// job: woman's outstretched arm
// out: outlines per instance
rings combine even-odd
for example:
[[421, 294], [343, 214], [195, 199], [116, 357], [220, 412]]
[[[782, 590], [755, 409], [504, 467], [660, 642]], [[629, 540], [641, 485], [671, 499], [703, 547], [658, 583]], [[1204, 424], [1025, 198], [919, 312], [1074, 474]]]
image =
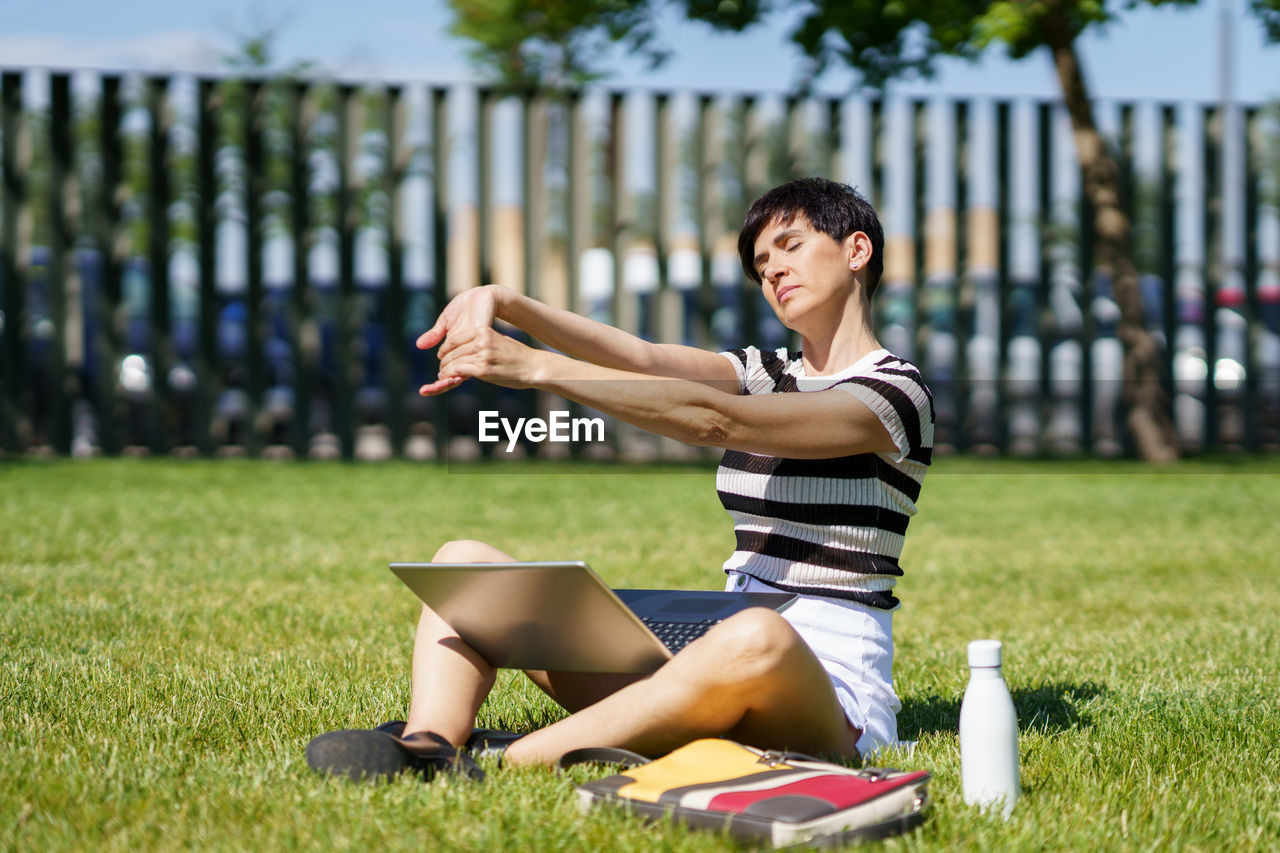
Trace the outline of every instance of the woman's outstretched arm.
[[578, 359], [609, 368], [653, 376], [692, 380], [732, 393], [737, 391], [736, 375], [728, 361], [716, 353], [687, 346], [651, 343], [621, 330], [568, 311], [549, 306], [502, 286], [490, 285], [463, 292], [451, 301], [432, 327], [418, 339], [417, 345], [421, 350], [441, 345], [441, 357], [450, 350], [450, 337], [470, 329], [489, 326], [498, 319], [514, 325], [551, 348]]
[[[470, 377], [508, 387], [543, 389], [649, 431], [693, 445], [710, 446], [792, 458], [830, 458], [868, 452], [892, 452], [896, 447], [884, 424], [866, 404], [839, 389], [791, 394], [737, 395], [707, 384], [669, 377], [657, 377], [594, 364], [545, 350], [534, 350], [489, 327], [461, 330], [441, 347], [440, 379], [419, 390], [424, 395], [444, 393]], [[727, 364], [728, 359], [711, 354]]]

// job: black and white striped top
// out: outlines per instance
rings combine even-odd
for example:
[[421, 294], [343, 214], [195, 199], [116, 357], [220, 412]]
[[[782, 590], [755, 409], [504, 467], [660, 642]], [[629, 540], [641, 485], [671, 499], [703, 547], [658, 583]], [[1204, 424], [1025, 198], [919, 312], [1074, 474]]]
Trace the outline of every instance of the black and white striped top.
[[902, 572], [898, 561], [909, 519], [917, 513], [916, 502], [933, 449], [934, 421], [932, 397], [916, 367], [880, 348], [846, 369], [830, 376], [807, 377], [799, 352], [791, 357], [785, 348], [763, 353], [753, 347], [722, 353], [735, 365], [741, 394], [804, 392], [838, 388], [862, 400], [883, 422], [897, 447], [897, 453], [868, 453], [821, 460], [790, 459], [730, 450], [725, 452], [717, 473], [717, 491], [735, 526], [736, 551], [724, 564], [725, 571], [738, 570], [784, 590], [844, 598], [882, 609], [894, 609], [900, 601], [891, 592]]

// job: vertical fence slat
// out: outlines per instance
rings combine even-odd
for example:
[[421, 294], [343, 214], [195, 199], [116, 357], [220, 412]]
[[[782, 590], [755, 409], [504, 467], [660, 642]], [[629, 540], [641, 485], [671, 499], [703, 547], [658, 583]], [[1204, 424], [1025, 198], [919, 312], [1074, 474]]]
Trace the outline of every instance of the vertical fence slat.
[[590, 244], [589, 227], [586, 223], [590, 215], [591, 197], [588, 146], [585, 137], [582, 97], [577, 91], [569, 99], [567, 119], [567, 157], [566, 170], [568, 181], [566, 192], [566, 203], [568, 302], [564, 307], [574, 312], [581, 309], [579, 296], [580, 280], [580, 256]]
[[637, 334], [647, 340], [655, 340], [657, 336], [658, 291], [661, 275], [657, 253], [656, 228], [656, 160], [652, 150], [655, 140], [653, 132], [655, 100], [648, 94], [630, 93], [620, 103], [621, 131], [625, 136], [619, 168], [621, 196], [617, 206], [620, 217], [622, 287], [634, 318], [629, 321]]
[[22, 377], [24, 302], [26, 281], [25, 260], [21, 255], [19, 222], [25, 205], [25, 164], [20, 140], [22, 120], [22, 76], [16, 73], [6, 72], [0, 78], [0, 130], [3, 134], [3, 161], [0, 165], [1, 194], [0, 203], [3, 207], [3, 243], [0, 247], [0, 292], [3, 298], [3, 324], [0, 328], [3, 344], [0, 357], [3, 367], [3, 388], [0, 394], [0, 448], [15, 453], [22, 451], [22, 426], [24, 398], [21, 388]]
[[933, 391], [936, 414], [935, 448], [942, 450], [956, 447], [958, 440], [958, 426], [956, 422], [957, 360], [956, 295], [958, 250], [955, 182], [957, 166], [956, 130], [955, 113], [949, 101], [935, 97], [928, 105], [924, 181], [925, 214], [923, 230], [924, 255], [923, 310], [929, 334], [925, 336], [922, 366], [928, 373]]
[[1052, 325], [1049, 319], [1049, 285], [1051, 278], [1051, 253], [1054, 248], [1055, 236], [1052, 230], [1052, 179], [1048, 165], [1052, 160], [1051, 152], [1053, 128], [1053, 116], [1051, 106], [1043, 101], [1033, 105], [1038, 144], [1036, 150], [1037, 232], [1040, 249], [1037, 260], [1036, 291], [1040, 306], [1036, 323], [1041, 354], [1037, 382], [1039, 400], [1040, 440], [1043, 453], [1061, 452], [1051, 447], [1050, 420], [1053, 402], [1050, 380], [1050, 354]]
[[246, 293], [245, 330], [247, 339], [246, 358], [248, 377], [247, 391], [249, 399], [245, 449], [251, 456], [260, 453], [266, 438], [260, 430], [265, 382], [263, 244], [267, 236], [264, 225], [263, 198], [265, 194], [266, 162], [263, 141], [263, 119], [266, 84], [260, 80], [248, 80], [245, 84], [242, 120], [243, 124], [243, 163], [245, 170], [243, 205], [247, 240], [245, 251]]
[[196, 371], [198, 377], [194, 408], [197, 447], [204, 456], [215, 454], [214, 439], [211, 428], [215, 401], [221, 384], [218, 368], [217, 330], [218, 308], [216, 261], [217, 229], [217, 187], [215, 165], [217, 150], [217, 112], [219, 105], [218, 84], [208, 78], [197, 81], [196, 130], [197, 135], [195, 176], [196, 208], [195, 214], [199, 297], [199, 339]]
[[839, 154], [840, 169], [838, 179], [859, 189], [864, 196], [871, 200], [873, 193], [870, 186], [872, 166], [871, 135], [871, 111], [868, 99], [860, 95], [851, 95], [841, 102], [841, 146]]
[[486, 216], [487, 271], [479, 283], [500, 283], [521, 293], [528, 293], [532, 270], [527, 267], [527, 241], [530, 237], [527, 226], [526, 203], [527, 178], [524, 174], [525, 162], [522, 152], [528, 147], [524, 114], [524, 100], [509, 93], [504, 93], [491, 105], [486, 152], [488, 164], [485, 168], [488, 204]]
[[1256, 295], [1258, 327], [1256, 331], [1255, 345], [1259, 404], [1256, 410], [1261, 422], [1259, 426], [1261, 449], [1273, 452], [1280, 448], [1280, 118], [1269, 112], [1260, 112], [1255, 121], [1255, 146], [1259, 163], [1258, 190], [1259, 202], [1256, 223], [1257, 263]]
[[660, 142], [668, 191], [664, 215], [668, 218], [664, 233], [666, 261], [666, 280], [670, 293], [666, 310], [673, 341], [686, 345], [695, 345], [697, 336], [698, 303], [703, 275], [698, 216], [698, 171], [701, 162], [700, 147], [687, 128], [696, 127], [695, 101], [692, 95], [685, 93], [671, 96], [665, 111], [665, 118], [660, 129], [663, 136]]
[[1053, 451], [1064, 454], [1078, 453], [1083, 449], [1086, 431], [1084, 422], [1086, 387], [1085, 372], [1083, 290], [1080, 262], [1080, 174], [1070, 119], [1065, 107], [1058, 105], [1053, 108], [1051, 119], [1051, 145], [1050, 218], [1053, 240], [1050, 252], [1048, 295], [1050, 322], [1049, 376], [1051, 403], [1048, 444]]
[[404, 183], [411, 152], [405, 143], [406, 121], [406, 108], [401, 87], [391, 86], [385, 90], [386, 101], [382, 118], [382, 127], [386, 140], [382, 190], [385, 194], [387, 207], [386, 245], [387, 257], [386, 366], [385, 387], [387, 395], [387, 416], [391, 447], [396, 454], [402, 453], [407, 432], [405, 398], [408, 391], [404, 357], [406, 340], [404, 274], [404, 252], [402, 207], [404, 202]]
[[449, 124], [441, 141], [445, 148], [448, 181], [445, 185], [447, 209], [447, 293], [451, 297], [476, 285], [480, 278], [480, 227], [477, 191], [481, 178], [477, 161], [479, 151], [480, 117], [483, 95], [473, 87], [459, 86], [449, 92], [447, 115]]
[[1263, 334], [1260, 322], [1260, 306], [1256, 284], [1258, 277], [1258, 217], [1260, 213], [1258, 151], [1252, 128], [1256, 125], [1257, 108], [1243, 109], [1242, 130], [1242, 204], [1243, 255], [1242, 268], [1245, 305], [1243, 310], [1246, 317], [1243, 402], [1244, 418], [1244, 448], [1251, 452], [1260, 451], [1262, 419], [1257, 342]]
[[715, 298], [710, 319], [714, 346], [721, 350], [741, 345], [741, 337], [751, 328], [750, 317], [743, 304], [749, 294], [744, 291], [742, 271], [736, 248], [738, 227], [745, 213], [743, 164], [742, 129], [745, 123], [745, 105], [739, 97], [725, 97], [718, 100], [716, 134], [713, 143], [717, 161], [713, 172], [714, 200], [708, 226], [711, 239], [711, 280]]
[[475, 122], [474, 140], [475, 216], [477, 227], [474, 250], [477, 258], [477, 275], [472, 286], [494, 282], [495, 250], [494, 222], [493, 217], [495, 206], [493, 196], [495, 183], [492, 179], [494, 160], [492, 146], [495, 142], [493, 129], [495, 111], [501, 103], [498, 93], [491, 89], [482, 89], [477, 94], [477, 112]]
[[522, 221], [523, 263], [525, 273], [525, 292], [533, 298], [544, 300], [544, 267], [546, 254], [545, 168], [547, 153], [543, 119], [544, 101], [529, 90], [520, 94], [520, 131], [522, 136], [521, 159], [522, 184], [520, 189]]
[[[430, 127], [431, 163], [431, 225], [432, 291], [434, 298], [434, 313], [439, 314], [448, 298], [446, 249], [448, 240], [447, 225], [447, 149], [445, 135], [448, 131], [446, 91], [436, 86], [429, 91], [427, 109]], [[436, 454], [445, 459], [448, 437], [448, 403], [433, 406], [433, 426], [436, 442]]]
[[[752, 187], [753, 157], [756, 148], [754, 126], [758, 117], [759, 99], [753, 96], [740, 98], [735, 107], [735, 127], [734, 156], [736, 171], [734, 176], [735, 204], [737, 209], [727, 242], [734, 253], [732, 263], [739, 293], [740, 320], [737, 326], [741, 340], [735, 343], [735, 347], [746, 341], [764, 349], [769, 344], [763, 333], [765, 316], [772, 316], [763, 297], [763, 290], [746, 277], [736, 250], [739, 223], [743, 220], [749, 207], [759, 195]], [[832, 137], [827, 153], [828, 159], [822, 174], [831, 174], [831, 164], [839, 148], [838, 125], [832, 117], [835, 113], [835, 101], [826, 101], [828, 132]]]
[[1248, 361], [1246, 334], [1248, 324], [1244, 273], [1245, 251], [1245, 221], [1244, 212], [1245, 172], [1244, 168], [1245, 146], [1242, 108], [1238, 103], [1222, 103], [1218, 109], [1219, 155], [1218, 197], [1220, 208], [1218, 231], [1219, 257], [1218, 282], [1214, 302], [1214, 323], [1217, 346], [1211, 372], [1219, 408], [1217, 422], [1217, 443], [1232, 449], [1242, 448], [1245, 441], [1245, 395], [1246, 365]]
[[700, 264], [697, 310], [695, 321], [698, 346], [710, 346], [709, 324], [714, 298], [711, 270], [711, 259], [714, 248], [713, 239], [709, 226], [716, 199], [714, 183], [708, 177], [713, 173], [715, 164], [714, 143], [716, 135], [716, 121], [714, 97], [700, 94], [697, 99], [696, 129], [693, 137], [696, 153], [696, 223]]
[[1013, 104], [1010, 119], [1010, 185], [1008, 291], [1005, 303], [1007, 338], [1005, 369], [1006, 385], [1009, 389], [1009, 449], [1014, 455], [1031, 456], [1039, 450], [1040, 414], [1039, 381], [1041, 352], [1040, 343], [1038, 286], [1040, 279], [1039, 200], [1036, 161], [1039, 148], [1037, 116], [1032, 103], [1026, 99], [1020, 99]]
[[1199, 106], [1184, 102], [1178, 106], [1177, 133], [1178, 187], [1176, 202], [1176, 235], [1178, 326], [1174, 340], [1175, 422], [1184, 447], [1197, 450], [1204, 444], [1206, 415], [1204, 401], [1208, 369], [1203, 326], [1205, 308], [1203, 211], [1204, 207], [1203, 163], [1204, 159], [1203, 116]]
[[967, 249], [965, 274], [972, 301], [972, 321], [965, 358], [969, 382], [969, 413], [972, 421], [967, 425], [971, 446], [980, 453], [995, 452], [998, 436], [999, 394], [997, 384], [999, 373], [999, 338], [1001, 313], [999, 299], [999, 220], [997, 192], [996, 110], [993, 102], [984, 99], [973, 102], [968, 117], [967, 205], [966, 218]]
[[546, 274], [547, 250], [547, 218], [549, 214], [546, 195], [546, 165], [549, 154], [547, 132], [547, 101], [533, 92], [524, 92], [521, 98], [521, 131], [523, 139], [521, 168], [523, 181], [521, 193], [525, 279], [525, 292], [533, 298], [548, 302]]
[[1167, 413], [1171, 423], [1176, 424], [1175, 404], [1177, 391], [1174, 367], [1178, 304], [1176, 287], [1177, 267], [1175, 228], [1175, 200], [1177, 190], [1175, 112], [1171, 105], [1161, 104], [1156, 107], [1158, 128], [1160, 165], [1157, 177], [1160, 189], [1158, 194], [1159, 216], [1158, 226], [1160, 253], [1158, 270], [1162, 280], [1162, 333], [1165, 375], [1169, 377], [1170, 389], [1167, 402]]
[[431, 95], [426, 86], [413, 85], [402, 92], [402, 162], [400, 215], [403, 227], [400, 235], [403, 261], [402, 272], [403, 325], [398, 344], [402, 350], [401, 364], [405, 379], [402, 393], [404, 397], [405, 439], [400, 451], [406, 458], [422, 461], [436, 458], [436, 449], [430, 417], [438, 402], [417, 395], [417, 388], [434, 377], [428, 370], [435, 355], [416, 349], [416, 338], [434, 322], [432, 251], [433, 217], [430, 156]]
[[876, 298], [881, 310], [881, 334], [886, 348], [911, 361], [915, 358], [915, 310], [914, 306], [916, 273], [915, 256], [915, 199], [914, 172], [915, 128], [913, 104], [904, 98], [891, 97], [886, 104], [887, 123], [886, 134], [887, 155], [885, 159], [886, 176], [884, 201], [880, 209], [885, 234], [884, 269], [879, 292]]
[[309, 84], [299, 81], [291, 85], [288, 92], [289, 142], [288, 185], [290, 189], [289, 210], [289, 232], [293, 248], [290, 317], [291, 338], [294, 348], [292, 448], [296, 458], [305, 458], [309, 451], [311, 432], [311, 388], [316, 372], [315, 347], [308, 329], [313, 308], [310, 257], [312, 245], [310, 139], [315, 109], [315, 99]]
[[672, 219], [671, 213], [672, 189], [671, 174], [674, 168], [669, 129], [671, 98], [665, 93], [652, 95], [652, 106], [650, 132], [652, 181], [652, 211], [651, 234], [658, 275], [654, 314], [654, 338], [663, 344], [676, 342], [676, 327], [669, 307], [673, 304], [669, 298], [668, 256], [670, 247], [668, 242]]
[[67, 356], [70, 335], [68, 327], [69, 299], [79, 295], [78, 284], [73, 284], [75, 274], [70, 233], [72, 224], [68, 218], [69, 185], [72, 169], [71, 112], [70, 78], [65, 74], [51, 74], [50, 79], [50, 104], [49, 143], [50, 161], [47, 202], [49, 207], [49, 262], [46, 282], [52, 327], [52, 344], [49, 350], [49, 408], [48, 441], [55, 453], [65, 454], [70, 452], [70, 398], [74, 393], [69, 386], [73, 384], [74, 372]]
[[116, 381], [120, 356], [120, 324], [121, 278], [123, 267], [123, 240], [120, 203], [124, 190], [122, 183], [123, 153], [120, 132], [120, 77], [106, 74], [100, 80], [98, 145], [101, 167], [101, 182], [96, 202], [99, 227], [94, 240], [100, 252], [100, 284], [94, 309], [98, 319], [98, 336], [93, 345], [96, 368], [96, 385], [93, 391], [96, 407], [98, 435], [103, 452], [115, 455], [121, 448], [120, 415]]
[[148, 154], [148, 201], [147, 210], [148, 224], [147, 269], [150, 286], [150, 357], [152, 365], [151, 390], [146, 440], [152, 453], [168, 452], [174, 423], [169, 385], [170, 354], [169, 221], [169, 138], [170, 122], [167, 78], [153, 77], [146, 81], [147, 112], [149, 117]]
[[675, 107], [672, 95], [662, 93], [657, 96], [654, 113], [655, 214], [654, 235], [660, 270], [657, 336], [659, 341], [665, 343], [682, 343], [682, 310], [680, 292], [677, 286], [679, 279], [678, 262], [680, 247], [676, 231], [680, 216], [678, 209], [682, 185], [679, 179], [679, 164], [681, 160], [673, 130]]
[[632, 209], [627, 176], [627, 163], [632, 146], [627, 138], [629, 128], [624, 94], [615, 91], [609, 94], [607, 113], [607, 144], [605, 154], [605, 177], [609, 202], [604, 216], [607, 246], [614, 259], [614, 280], [612, 284], [612, 313], [616, 326], [632, 334], [639, 332], [639, 316], [627, 279], [627, 258], [629, 250], [631, 218]]
[[[613, 325], [631, 334], [640, 334], [640, 318], [635, 295], [630, 286], [628, 265], [632, 232], [632, 199], [628, 182], [628, 163], [633, 146], [627, 136], [632, 128], [627, 111], [627, 100], [623, 93], [615, 91], [609, 93], [604, 109], [605, 137], [603, 172], [607, 201], [602, 216], [603, 246], [613, 257], [610, 309]], [[637, 458], [642, 451], [640, 431], [635, 427], [622, 421], [618, 421], [612, 425], [617, 452], [624, 458]]]
[[355, 232], [359, 222], [359, 178], [355, 169], [362, 120], [359, 93], [353, 86], [344, 84], [337, 88], [337, 156], [336, 225], [338, 237], [338, 302], [335, 323], [335, 363], [333, 381], [333, 398], [334, 423], [343, 459], [351, 460], [354, 455], [354, 426], [352, 414], [351, 361], [352, 314], [355, 306]]
[[1200, 218], [1204, 249], [1204, 314], [1202, 318], [1206, 369], [1206, 382], [1204, 387], [1205, 419], [1205, 449], [1215, 449], [1220, 439], [1221, 394], [1219, 394], [1215, 374], [1219, 351], [1217, 315], [1217, 302], [1221, 268], [1220, 233], [1218, 229], [1221, 213], [1220, 160], [1222, 153], [1222, 130], [1219, 111], [1213, 106], [1204, 103], [1200, 109], [1205, 130], [1202, 167], [1206, 202], [1201, 211]]

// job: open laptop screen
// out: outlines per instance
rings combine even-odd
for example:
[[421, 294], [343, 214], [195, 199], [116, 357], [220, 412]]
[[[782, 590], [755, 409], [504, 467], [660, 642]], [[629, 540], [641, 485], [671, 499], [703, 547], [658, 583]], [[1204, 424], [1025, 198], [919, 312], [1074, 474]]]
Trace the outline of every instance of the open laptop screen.
[[528, 669], [622, 673], [651, 673], [672, 657], [672, 652], [645, 623], [686, 643], [715, 623], [746, 607], [763, 606], [782, 610], [796, 598], [793, 594], [745, 593], [675, 590], [612, 590], [582, 561], [505, 563], [394, 563], [390, 569], [457, 632], [460, 637], [494, 666]]

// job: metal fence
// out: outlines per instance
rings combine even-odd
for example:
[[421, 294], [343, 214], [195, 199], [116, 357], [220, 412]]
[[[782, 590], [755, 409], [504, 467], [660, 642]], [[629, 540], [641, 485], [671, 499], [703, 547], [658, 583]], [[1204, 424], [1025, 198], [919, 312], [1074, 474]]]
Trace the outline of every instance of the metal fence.
[[[434, 357], [412, 347], [447, 297], [491, 280], [655, 339], [712, 347], [787, 345], [790, 338], [737, 265], [736, 229], [752, 197], [790, 176], [822, 174], [859, 186], [880, 210], [887, 242], [876, 324], [885, 346], [919, 363], [935, 392], [939, 445], [959, 451], [1115, 455], [1133, 450], [1123, 428], [1118, 313], [1107, 272], [1093, 263], [1090, 221], [1067, 118], [1060, 104], [1030, 100], [784, 97], [636, 91], [513, 92], [487, 88], [11, 70], [0, 75], [3, 202], [0, 208], [0, 444], [7, 452], [233, 454], [352, 458], [438, 458], [458, 437], [474, 433], [480, 405], [528, 412], [546, 404], [533, 396], [482, 388], [425, 401], [414, 390], [434, 374]], [[1148, 325], [1163, 348], [1170, 412], [1187, 451], [1280, 447], [1280, 120], [1261, 105], [1096, 103], [1096, 114], [1122, 165]]]

